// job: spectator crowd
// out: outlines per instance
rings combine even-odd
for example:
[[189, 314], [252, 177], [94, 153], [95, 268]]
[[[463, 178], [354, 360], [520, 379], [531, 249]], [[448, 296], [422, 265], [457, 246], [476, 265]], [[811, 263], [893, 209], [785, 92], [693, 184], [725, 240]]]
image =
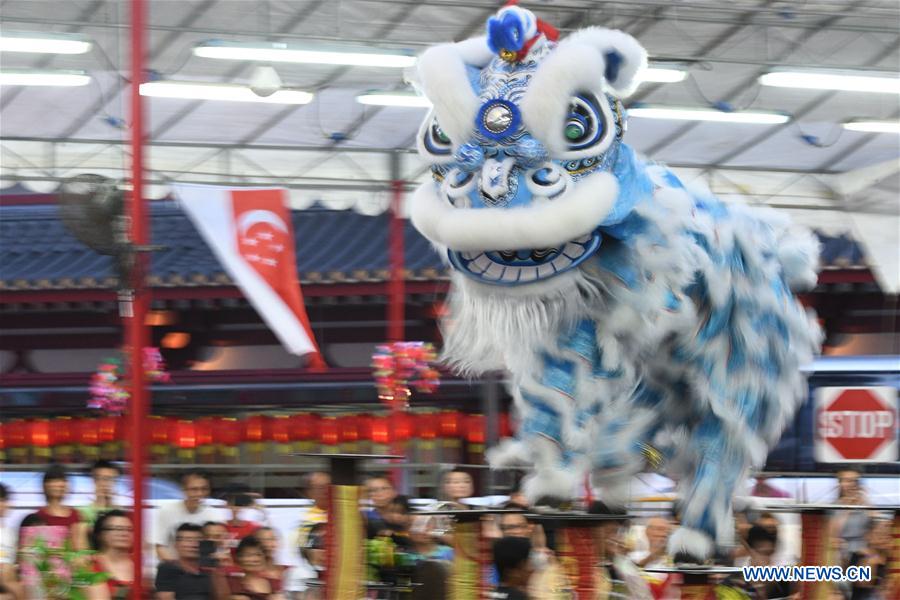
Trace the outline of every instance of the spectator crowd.
[[[154, 575], [142, 584], [149, 597], [165, 600], [315, 600], [323, 597], [330, 476], [319, 471], [303, 477], [303, 493], [312, 502], [290, 540], [279, 536], [257, 495], [236, 488], [225, 492], [225, 511], [208, 503], [212, 488], [206, 474], [192, 471], [181, 476], [183, 498], [154, 511], [148, 546], [157, 562]], [[76, 508], [67, 505], [68, 481], [64, 467], [51, 464], [43, 477], [44, 506], [24, 518], [16, 528], [6, 520], [10, 490], [0, 484], [0, 600], [38, 600], [82, 597], [88, 600], [129, 599], [133, 581], [133, 519], [129, 510], [114, 505], [114, 486], [121, 473], [117, 465], [100, 460], [91, 469], [95, 492], [91, 504]], [[372, 584], [371, 597], [441, 600], [448, 597], [454, 553], [454, 534], [448, 517], [417, 513], [408, 497], [398, 494], [388, 476], [373, 475], [365, 483], [366, 506], [364, 510], [366, 580]], [[692, 557], [668, 555], [667, 541], [678, 521], [676, 514], [634, 519], [594, 500], [586, 512], [605, 517], [592, 525], [594, 572], [590, 574], [596, 599], [617, 598], [641, 600], [679, 598], [681, 575], [670, 568]], [[481, 535], [492, 543], [492, 564], [483, 564], [482, 578], [491, 583], [490, 597], [499, 600], [559, 600], [573, 598], [571, 551], [562, 552], [562, 532], [530, 520], [526, 498], [514, 492], [498, 514], [481, 517]], [[886, 583], [892, 542], [890, 521], [870, 509], [856, 470], [838, 472], [838, 509], [828, 518], [828, 565], [872, 567], [872, 581], [831, 585], [830, 599], [887, 600]], [[715, 557], [715, 564], [734, 567], [796, 564], [798, 557], [785, 547], [780, 514], [749, 509], [736, 511], [734, 550]], [[715, 598], [765, 600], [800, 597], [796, 585], [786, 581], [749, 583], [736, 571], [716, 576]], [[474, 491], [470, 474], [454, 469], [442, 477], [442, 500], [431, 509], [467, 511]], [[296, 554], [299, 565], [278, 564], [284, 543]], [[756, 488], [762, 496], [779, 497], [780, 492], [760, 481]]]

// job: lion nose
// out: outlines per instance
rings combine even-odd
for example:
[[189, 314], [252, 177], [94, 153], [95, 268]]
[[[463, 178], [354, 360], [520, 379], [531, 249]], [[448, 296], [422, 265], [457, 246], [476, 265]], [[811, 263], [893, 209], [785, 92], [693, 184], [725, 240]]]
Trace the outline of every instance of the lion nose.
[[493, 200], [499, 199], [507, 194], [509, 190], [509, 175], [510, 171], [515, 164], [515, 158], [508, 157], [501, 161], [494, 159], [487, 159], [484, 164], [481, 171], [481, 191], [483, 195]]

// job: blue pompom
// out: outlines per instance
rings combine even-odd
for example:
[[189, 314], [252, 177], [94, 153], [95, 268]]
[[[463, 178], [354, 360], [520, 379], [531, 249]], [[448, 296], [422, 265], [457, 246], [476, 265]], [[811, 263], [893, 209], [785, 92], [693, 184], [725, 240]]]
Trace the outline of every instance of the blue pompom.
[[608, 51], [604, 56], [606, 64], [604, 76], [607, 81], [614, 84], [624, 60], [623, 56], [618, 51]]
[[498, 53], [502, 50], [508, 50], [517, 52], [523, 48], [526, 41], [526, 24], [517, 12], [508, 11], [503, 13], [498, 17], [490, 17], [487, 23], [487, 42], [489, 47], [493, 52]]

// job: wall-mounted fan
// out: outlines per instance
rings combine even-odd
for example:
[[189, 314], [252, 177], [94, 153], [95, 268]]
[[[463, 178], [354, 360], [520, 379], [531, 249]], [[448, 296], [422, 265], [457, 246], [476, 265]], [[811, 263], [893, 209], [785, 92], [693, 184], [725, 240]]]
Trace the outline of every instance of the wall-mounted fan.
[[62, 221], [73, 235], [84, 244], [99, 253], [113, 257], [115, 273], [120, 291], [130, 288], [131, 276], [137, 252], [159, 250], [159, 246], [136, 246], [130, 243], [128, 235], [128, 219], [125, 214], [125, 194], [120, 181], [96, 174], [81, 174], [64, 180], [58, 192], [58, 204]]

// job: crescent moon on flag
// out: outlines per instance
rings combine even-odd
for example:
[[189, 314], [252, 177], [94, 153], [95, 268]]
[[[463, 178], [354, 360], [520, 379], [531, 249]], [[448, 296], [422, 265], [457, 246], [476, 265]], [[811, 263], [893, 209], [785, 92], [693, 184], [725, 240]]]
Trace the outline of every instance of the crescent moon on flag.
[[241, 215], [238, 220], [238, 231], [240, 235], [245, 236], [250, 227], [258, 223], [267, 223], [275, 228], [287, 233], [288, 231], [287, 227], [283, 220], [272, 211], [264, 210], [252, 210]]

